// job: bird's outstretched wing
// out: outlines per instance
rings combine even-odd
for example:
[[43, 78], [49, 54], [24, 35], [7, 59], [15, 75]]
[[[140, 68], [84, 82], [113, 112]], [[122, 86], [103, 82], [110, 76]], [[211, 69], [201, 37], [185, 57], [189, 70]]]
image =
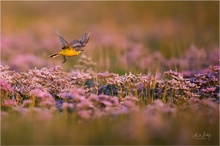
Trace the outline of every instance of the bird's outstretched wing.
[[82, 47], [82, 43], [81, 40], [76, 39], [72, 41], [71, 40], [70, 45], [74, 48], [78, 48]]
[[60, 40], [62, 44], [62, 48], [65, 48], [68, 44], [68, 43], [59, 32], [57, 29], [56, 32], [57, 33]]
[[89, 33], [85, 33], [80, 40], [76, 39], [70, 42], [69, 44], [77, 51], [78, 51], [83, 47], [85, 47], [89, 40], [90, 36], [90, 34]]
[[81, 41], [83, 46], [86, 46], [87, 42], [88, 43], [90, 36], [90, 34], [88, 33], [86, 33], [82, 36]]

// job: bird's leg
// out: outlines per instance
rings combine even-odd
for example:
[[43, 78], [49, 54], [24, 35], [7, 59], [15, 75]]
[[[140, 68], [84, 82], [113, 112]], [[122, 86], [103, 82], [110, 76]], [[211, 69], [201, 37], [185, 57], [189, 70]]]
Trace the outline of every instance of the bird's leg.
[[63, 58], [64, 59], [62, 63], [65, 63], [66, 61], [66, 57], [64, 55]]

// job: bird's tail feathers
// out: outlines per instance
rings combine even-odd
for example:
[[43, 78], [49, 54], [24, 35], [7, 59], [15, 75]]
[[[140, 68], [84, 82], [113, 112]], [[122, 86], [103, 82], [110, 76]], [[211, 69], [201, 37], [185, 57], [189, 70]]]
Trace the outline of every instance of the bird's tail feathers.
[[60, 53], [56, 53], [54, 54], [53, 54], [49, 57], [53, 58], [57, 57], [59, 54]]

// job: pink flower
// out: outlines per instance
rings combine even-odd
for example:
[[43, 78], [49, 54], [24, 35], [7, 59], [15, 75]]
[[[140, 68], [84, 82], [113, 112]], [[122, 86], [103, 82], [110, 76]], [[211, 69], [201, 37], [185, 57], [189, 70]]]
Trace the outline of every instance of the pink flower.
[[62, 105], [62, 109], [73, 110], [74, 106], [72, 103], [70, 103], [64, 102]]
[[200, 89], [204, 92], [214, 92], [216, 89], [216, 87], [208, 87], [205, 89]]
[[93, 102], [98, 102], [99, 100], [97, 95], [95, 94], [90, 94], [89, 98], [88, 96], [88, 100], [89, 100]]
[[12, 92], [13, 91], [13, 87], [11, 86], [12, 85], [7, 82], [3, 80], [0, 80], [0, 83], [1, 91], [8, 92]]
[[23, 107], [30, 107], [33, 103], [33, 101], [31, 100], [24, 100], [22, 106]]
[[98, 73], [97, 76], [98, 78], [103, 79], [104, 79], [110, 76], [109, 72], [107, 71], [103, 73]]
[[92, 112], [93, 114], [92, 110], [81, 110], [76, 113], [83, 119], [87, 120], [91, 118], [92, 116]]
[[83, 101], [78, 104], [77, 103], [77, 108], [76, 106], [77, 110], [88, 109], [93, 109], [96, 107], [92, 104], [93, 103], [88, 100], [85, 100]]
[[43, 104], [45, 105], [49, 105], [47, 104], [51, 105], [55, 104], [55, 101], [53, 97], [47, 92], [43, 91], [39, 89], [33, 89], [35, 90], [31, 90], [30, 93], [31, 96], [34, 96], [35, 99], [37, 104], [40, 104], [40, 102], [47, 102]]
[[10, 107], [18, 105], [17, 104], [16, 100], [12, 99], [4, 99], [3, 104], [2, 102], [2, 106], [6, 107]]
[[123, 98], [123, 101], [131, 101], [135, 103], [136, 103], [140, 100], [136, 97], [132, 96], [125, 96], [127, 97]]
[[138, 108], [135, 103], [130, 100], [126, 100], [122, 102], [122, 106], [123, 105], [128, 108], [128, 109], [134, 111], [132, 110], [137, 110]]
[[106, 106], [112, 106], [112, 103], [110, 101], [102, 100], [103, 101], [99, 101]]

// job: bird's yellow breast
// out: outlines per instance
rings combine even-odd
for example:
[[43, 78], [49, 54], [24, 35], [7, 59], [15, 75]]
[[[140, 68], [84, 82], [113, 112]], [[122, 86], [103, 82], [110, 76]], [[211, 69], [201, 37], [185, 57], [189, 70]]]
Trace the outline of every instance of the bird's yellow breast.
[[62, 50], [59, 54], [64, 56], [71, 57], [72, 56], [76, 56], [80, 54], [81, 52], [82, 51], [77, 51], [73, 48], [70, 46], [65, 47], [67, 48], [62, 49]]

